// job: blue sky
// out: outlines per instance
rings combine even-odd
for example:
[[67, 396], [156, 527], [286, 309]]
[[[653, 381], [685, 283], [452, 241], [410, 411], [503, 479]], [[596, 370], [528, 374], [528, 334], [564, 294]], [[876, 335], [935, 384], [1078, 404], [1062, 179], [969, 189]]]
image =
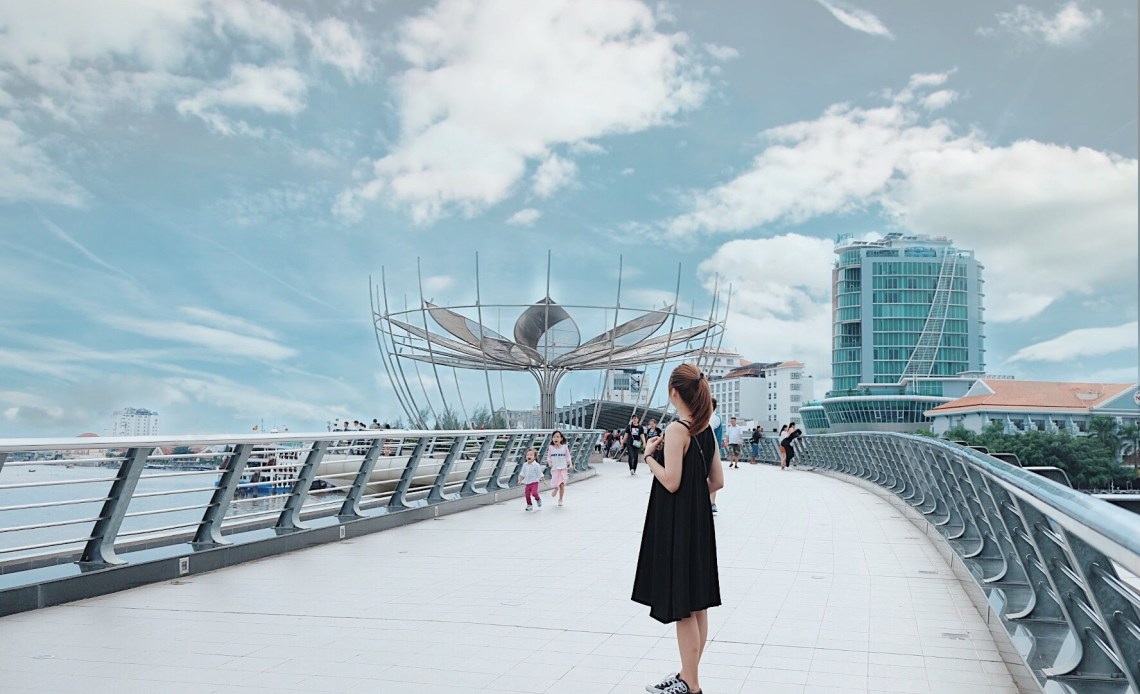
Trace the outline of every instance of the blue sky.
[[[680, 262], [683, 304], [707, 308], [715, 275], [735, 289], [726, 343], [753, 360], [800, 359], [815, 374], [820, 395], [829, 383], [829, 273], [834, 235], [905, 231], [948, 235], [986, 264], [988, 371], [1026, 378], [1120, 382], [1137, 380], [1137, 15], [1133, 1], [898, 3], [885, 0], [645, 3], [634, 0], [355, 2], [236, 0], [109, 0], [99, 3], [43, 0], [0, 5], [0, 333], [0, 436], [68, 435], [109, 429], [113, 410], [132, 405], [159, 410], [163, 433], [245, 431], [258, 421], [321, 429], [328, 418], [395, 419], [400, 413], [379, 357], [370, 321], [369, 282], [384, 266], [393, 296], [417, 298], [416, 258], [422, 259], [427, 295], [446, 304], [473, 300], [474, 254], [480, 254], [485, 302], [534, 302], [544, 291], [546, 251], [554, 256], [553, 299], [566, 303], [612, 302], [619, 255], [624, 256], [623, 304], [652, 307], [670, 296]], [[510, 407], [530, 407], [538, 398], [530, 377], [513, 374], [501, 386]], [[565, 380], [559, 399], [578, 398], [597, 386], [596, 375]], [[464, 393], [486, 392], [481, 378], [464, 375]]]

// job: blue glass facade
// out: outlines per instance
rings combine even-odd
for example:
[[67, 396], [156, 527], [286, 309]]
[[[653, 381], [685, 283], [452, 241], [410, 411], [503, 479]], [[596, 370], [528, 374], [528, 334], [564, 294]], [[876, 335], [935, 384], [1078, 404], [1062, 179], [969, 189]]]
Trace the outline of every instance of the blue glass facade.
[[816, 423], [829, 430], [922, 428], [930, 422], [921, 412], [949, 398], [942, 380], [956, 379], [960, 373], [984, 371], [983, 268], [971, 252], [955, 248], [949, 239], [912, 235], [893, 234], [874, 242], [841, 240], [836, 247], [838, 258], [833, 274], [833, 337], [832, 388], [821, 404], [826, 421]]

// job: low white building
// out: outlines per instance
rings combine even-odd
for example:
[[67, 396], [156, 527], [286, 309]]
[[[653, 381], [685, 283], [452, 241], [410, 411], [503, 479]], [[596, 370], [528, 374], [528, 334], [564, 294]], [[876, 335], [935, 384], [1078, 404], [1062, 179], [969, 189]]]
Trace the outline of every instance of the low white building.
[[647, 404], [654, 384], [646, 381], [644, 369], [614, 369], [606, 372], [606, 387], [602, 399], [606, 401], [643, 406]]
[[1000, 423], [1004, 433], [1017, 433], [1029, 431], [1067, 431], [1075, 435], [1087, 434], [1089, 420], [1094, 416], [1106, 416], [1122, 424], [1140, 422], [1140, 396], [1137, 384], [1105, 384], [1004, 380], [981, 378], [975, 382], [965, 396], [938, 406], [924, 413], [932, 420], [931, 431], [939, 436], [958, 426], [977, 433], [994, 422]]
[[812, 376], [806, 372], [803, 364], [797, 361], [764, 363], [751, 363], [726, 372], [722, 377], [710, 377], [710, 387], [714, 398], [718, 399], [718, 412], [726, 423], [731, 417], [737, 417], [738, 422], [751, 426], [760, 425], [767, 431], [778, 431], [781, 426], [793, 420], [802, 425], [799, 407], [814, 399], [814, 382]]
[[691, 359], [687, 362], [700, 366], [709, 379], [724, 377], [730, 372], [743, 366], [748, 366], [751, 362], [742, 358], [740, 354], [734, 350], [727, 348], [716, 349], [710, 347], [701, 351], [698, 356]]
[[112, 436], [153, 436], [158, 434], [158, 413], [152, 410], [141, 408], [124, 408], [114, 412], [114, 419], [112, 429]]

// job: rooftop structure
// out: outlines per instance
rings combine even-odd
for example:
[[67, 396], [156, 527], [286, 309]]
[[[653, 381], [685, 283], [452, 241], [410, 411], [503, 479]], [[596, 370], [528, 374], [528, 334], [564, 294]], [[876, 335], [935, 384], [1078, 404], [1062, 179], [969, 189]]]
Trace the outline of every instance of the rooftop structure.
[[[719, 344], [727, 316], [727, 306], [719, 304], [719, 296], [714, 291], [713, 306], [706, 316], [678, 312], [677, 303], [650, 311], [621, 307], [620, 278], [617, 304], [610, 306], [559, 304], [549, 296], [550, 262], [548, 255], [547, 295], [532, 304], [487, 305], [477, 299], [476, 304], [446, 307], [424, 300], [421, 286], [419, 307], [391, 311], [384, 279], [373, 297], [374, 323], [385, 366], [401, 405], [415, 426], [428, 427], [423, 415], [426, 409], [440, 422], [438, 411], [451, 412], [467, 408], [460, 395], [457, 409], [450, 403], [442, 384], [450, 368], [456, 381], [455, 392], [460, 391], [456, 369], [482, 370], [487, 380], [487, 394], [489, 409], [496, 411], [489, 375], [490, 371], [531, 373], [539, 386], [541, 425], [548, 428], [555, 425], [555, 396], [560, 381], [569, 372], [599, 370], [641, 370], [644, 366], [698, 357], [714, 344]], [[487, 326], [483, 313], [520, 311], [510, 338]], [[429, 365], [439, 399], [430, 394], [419, 371], [419, 364]], [[605, 329], [585, 341], [576, 317]], [[645, 402], [651, 401], [661, 376], [657, 377]], [[476, 296], [480, 296], [478, 265], [476, 257]], [[677, 287], [679, 292], [681, 271], [678, 267]], [[464, 411], [461, 422], [469, 419]]]

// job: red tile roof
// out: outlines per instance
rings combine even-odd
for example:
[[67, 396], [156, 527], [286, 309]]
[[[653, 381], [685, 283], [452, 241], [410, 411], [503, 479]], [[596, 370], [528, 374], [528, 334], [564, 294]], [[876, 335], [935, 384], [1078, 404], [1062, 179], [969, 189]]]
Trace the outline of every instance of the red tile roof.
[[1087, 410], [1123, 392], [1136, 384], [1105, 384], [981, 379], [993, 393], [960, 398], [933, 408], [930, 413], [942, 414], [970, 409], [1011, 408], [1042, 411], [1055, 410]]

